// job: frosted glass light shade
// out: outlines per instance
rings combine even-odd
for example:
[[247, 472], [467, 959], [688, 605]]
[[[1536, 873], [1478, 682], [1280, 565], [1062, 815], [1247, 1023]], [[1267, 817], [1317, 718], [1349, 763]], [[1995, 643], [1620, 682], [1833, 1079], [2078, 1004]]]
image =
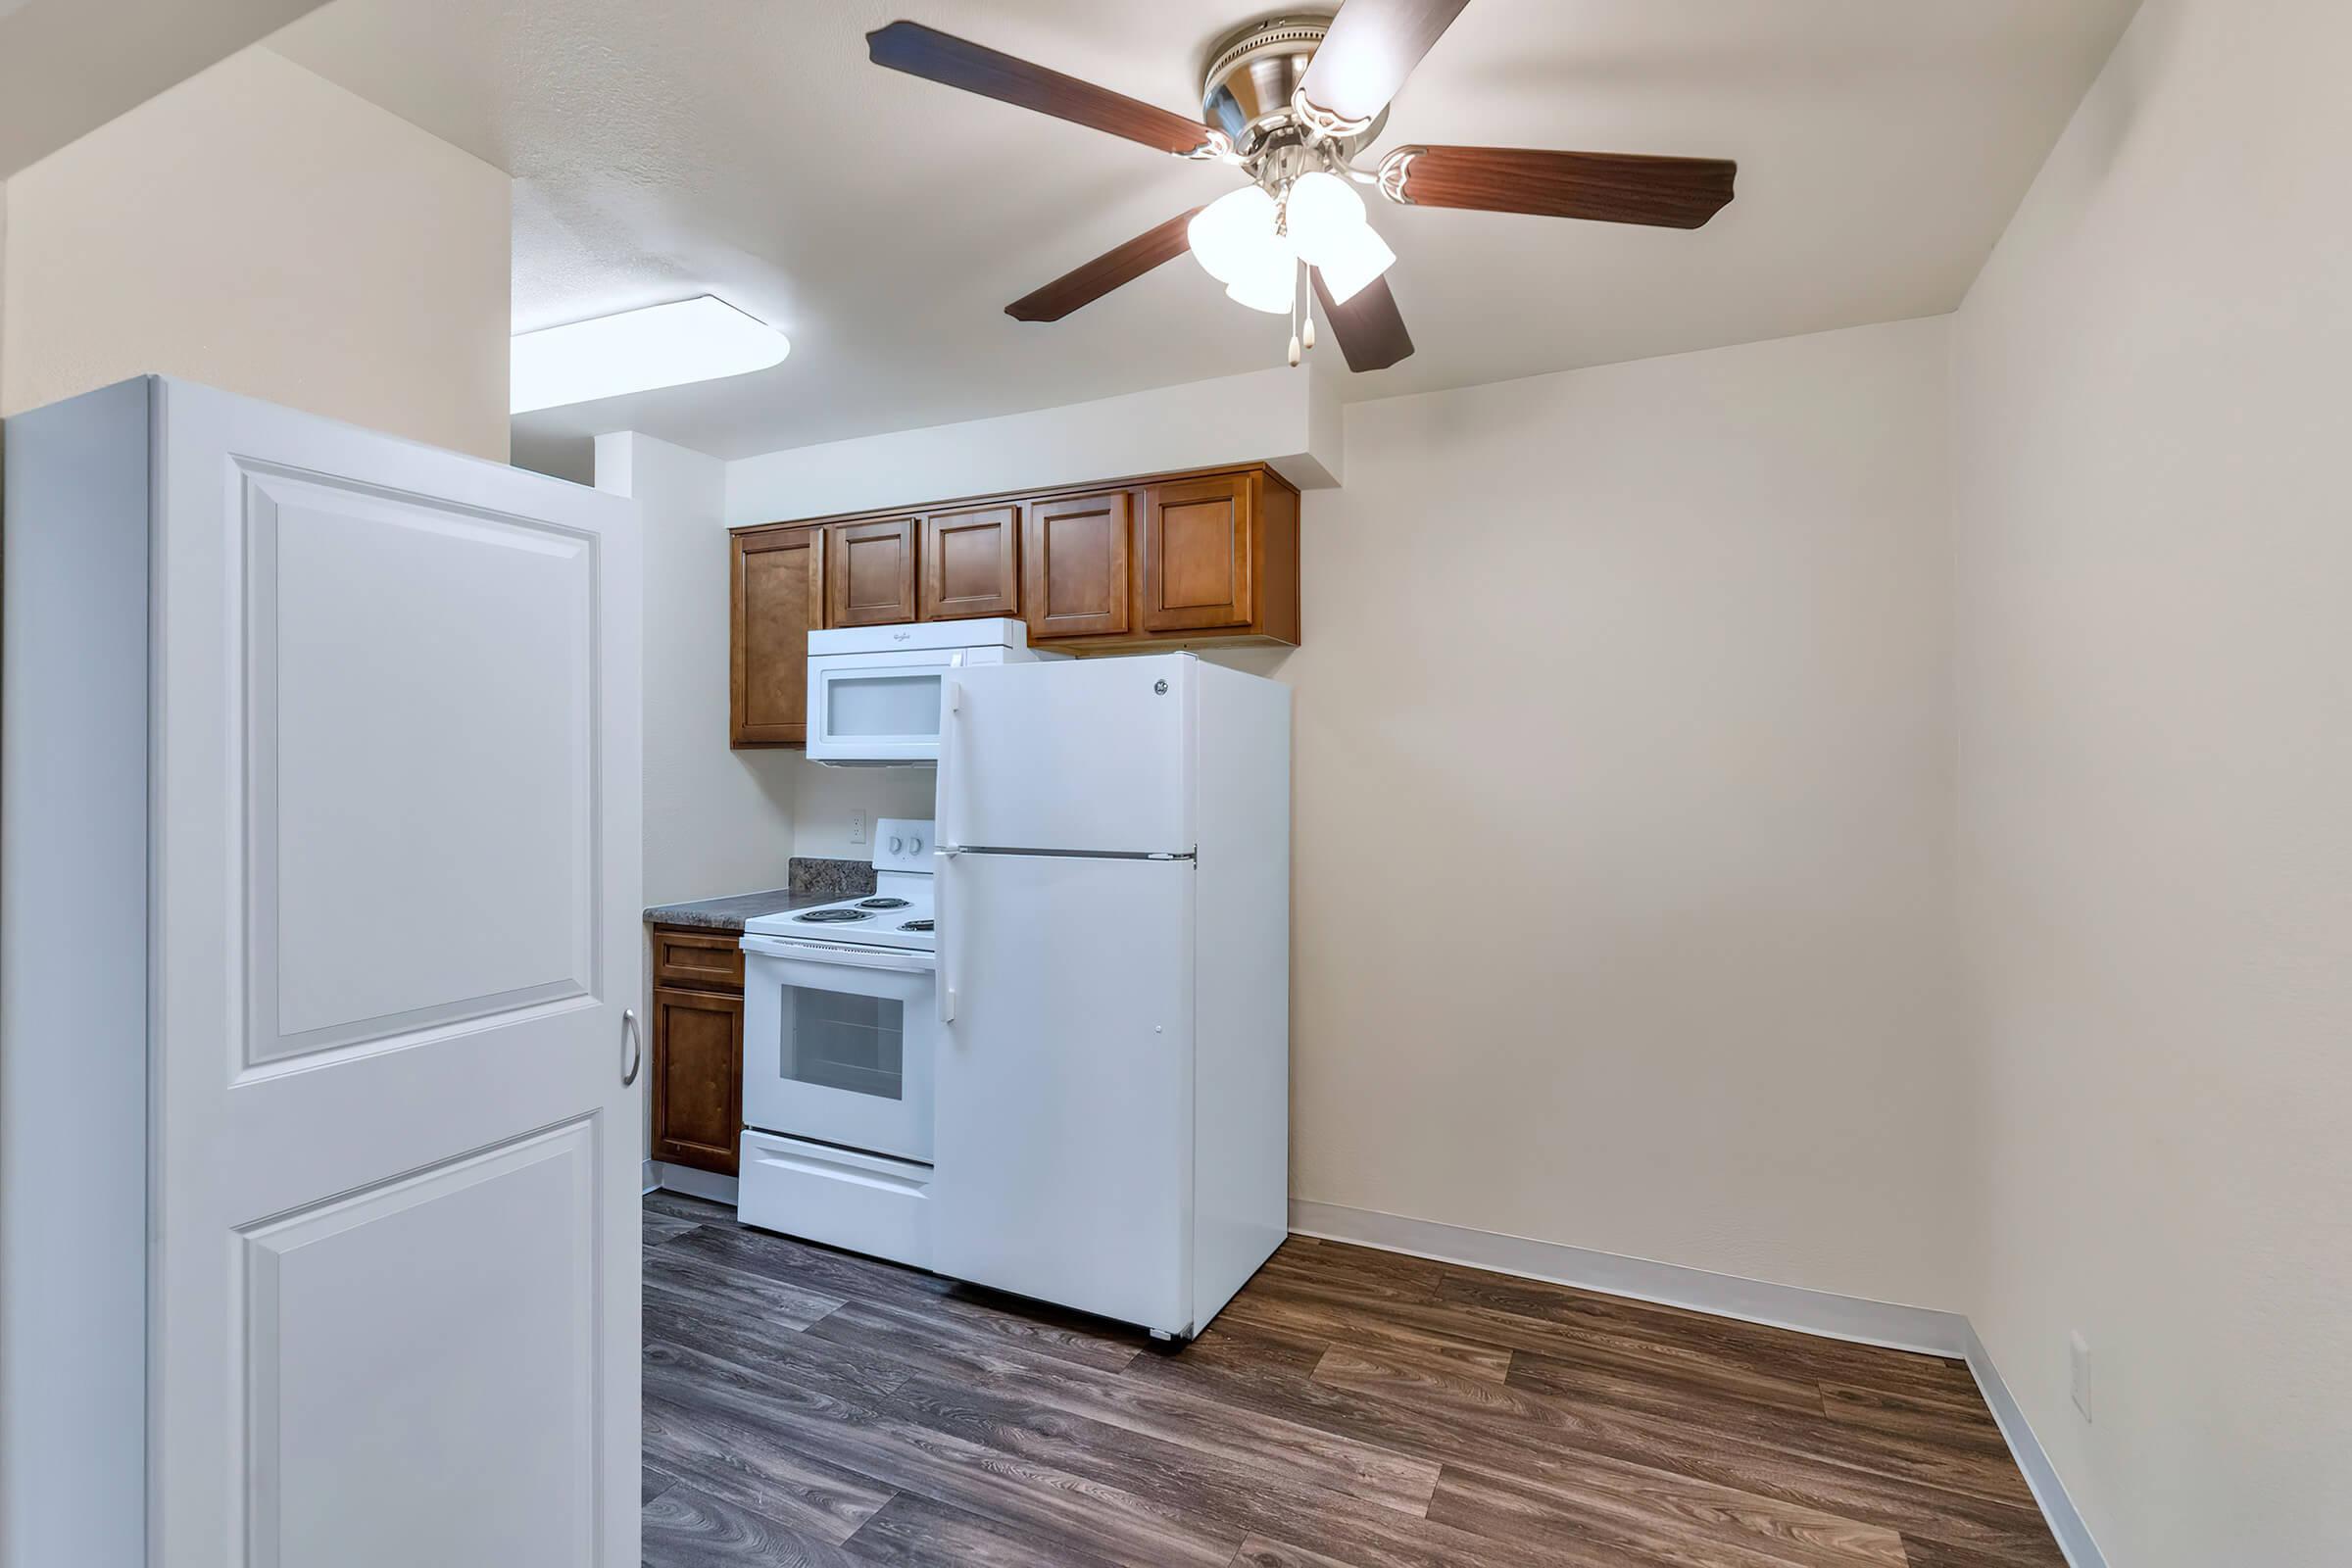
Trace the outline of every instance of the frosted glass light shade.
[[1394, 252], [1368, 223], [1359, 223], [1316, 266], [1333, 304], [1343, 304], [1384, 273], [1396, 261]]
[[704, 296], [519, 335], [512, 339], [510, 404], [513, 415], [739, 374], [775, 366], [788, 356], [790, 345], [786, 335], [713, 297]]
[[1310, 265], [1322, 267], [1328, 258], [1339, 257], [1353, 241], [1353, 236], [1366, 225], [1364, 201], [1347, 181], [1328, 172], [1312, 172], [1298, 177], [1292, 185], [1287, 204], [1287, 233], [1299, 257]]
[[1267, 253], [1247, 271], [1230, 283], [1226, 291], [1229, 298], [1253, 310], [1278, 315], [1288, 315], [1293, 308], [1297, 281], [1297, 260], [1286, 247], [1278, 246]]
[[1187, 228], [1188, 242], [1195, 258], [1215, 279], [1230, 284], [1254, 270], [1264, 270], [1269, 247], [1276, 243], [1274, 199], [1256, 185], [1248, 185], [1220, 197], [1194, 217]]

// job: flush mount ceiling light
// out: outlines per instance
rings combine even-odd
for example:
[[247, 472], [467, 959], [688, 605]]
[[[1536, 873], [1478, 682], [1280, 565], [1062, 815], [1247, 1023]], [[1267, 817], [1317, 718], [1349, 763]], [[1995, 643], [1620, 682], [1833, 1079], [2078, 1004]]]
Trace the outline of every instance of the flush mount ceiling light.
[[1313, 345], [1313, 320], [1299, 293], [1302, 269], [1352, 370], [1385, 369], [1414, 351], [1385, 277], [1396, 257], [1366, 220], [1362, 186], [1391, 202], [1679, 228], [1699, 228], [1733, 198], [1736, 165], [1722, 160], [1456, 146], [1404, 146], [1362, 168], [1353, 160], [1381, 134], [1396, 92], [1469, 0], [1348, 0], [1339, 12], [1275, 17], [1241, 28], [1210, 53], [1199, 121], [906, 20], [866, 35], [874, 64], [1129, 139], [1176, 156], [1236, 166], [1251, 183], [1194, 212], [1182, 214], [1006, 307], [1021, 321], [1056, 321], [1189, 249], [1235, 302], [1292, 319], [1291, 364]]
[[781, 363], [789, 353], [789, 340], [779, 331], [713, 297], [704, 296], [518, 335], [512, 339], [510, 413], [516, 414], [746, 373]]

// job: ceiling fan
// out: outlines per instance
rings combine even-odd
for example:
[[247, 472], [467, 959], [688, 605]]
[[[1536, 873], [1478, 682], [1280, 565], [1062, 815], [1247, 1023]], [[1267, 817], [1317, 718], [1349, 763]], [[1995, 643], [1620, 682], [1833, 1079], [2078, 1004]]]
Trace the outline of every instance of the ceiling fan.
[[1199, 121], [911, 22], [900, 20], [867, 34], [871, 61], [878, 65], [1118, 135], [1186, 159], [1228, 163], [1247, 174], [1250, 184], [1166, 221], [1005, 307], [1023, 321], [1055, 321], [1189, 249], [1239, 304], [1293, 318], [1290, 364], [1313, 344], [1313, 320], [1298, 294], [1302, 266], [1352, 371], [1383, 369], [1411, 355], [1413, 346], [1384, 275], [1396, 258], [1366, 220], [1361, 186], [1393, 202], [1684, 228], [1699, 228], [1733, 198], [1736, 164], [1719, 160], [1444, 145], [1400, 145], [1368, 169], [1351, 160], [1383, 130], [1391, 100], [1468, 0], [1348, 0], [1336, 15], [1279, 16], [1242, 28], [1216, 47], [1206, 71]]

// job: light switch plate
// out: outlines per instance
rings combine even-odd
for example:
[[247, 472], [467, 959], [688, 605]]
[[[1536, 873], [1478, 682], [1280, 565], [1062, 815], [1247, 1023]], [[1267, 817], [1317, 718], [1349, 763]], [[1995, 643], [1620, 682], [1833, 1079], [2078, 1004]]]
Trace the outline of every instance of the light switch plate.
[[850, 812], [849, 821], [849, 844], [861, 845], [866, 842], [867, 813], [862, 809], [857, 809]]

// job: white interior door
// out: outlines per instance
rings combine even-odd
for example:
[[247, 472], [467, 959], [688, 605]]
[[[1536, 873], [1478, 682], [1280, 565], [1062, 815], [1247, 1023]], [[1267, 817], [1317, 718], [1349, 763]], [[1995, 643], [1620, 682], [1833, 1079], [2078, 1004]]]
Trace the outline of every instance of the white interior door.
[[639, 997], [639, 547], [634, 507], [610, 495], [167, 382], [154, 582], [156, 887], [150, 1396], [154, 1561], [194, 1567], [389, 1568], [638, 1563], [638, 1119], [622, 1013]]
[[1190, 1327], [1193, 1128], [1193, 861], [965, 853], [942, 858], [936, 890], [943, 942], [939, 986], [955, 995], [940, 1032], [935, 1076], [933, 1267], [945, 1274], [1176, 1334]]
[[942, 846], [1145, 854], [1190, 854], [1196, 849], [1191, 744], [1197, 661], [1188, 654], [1004, 664], [954, 671], [945, 699], [936, 812], [938, 841]]

